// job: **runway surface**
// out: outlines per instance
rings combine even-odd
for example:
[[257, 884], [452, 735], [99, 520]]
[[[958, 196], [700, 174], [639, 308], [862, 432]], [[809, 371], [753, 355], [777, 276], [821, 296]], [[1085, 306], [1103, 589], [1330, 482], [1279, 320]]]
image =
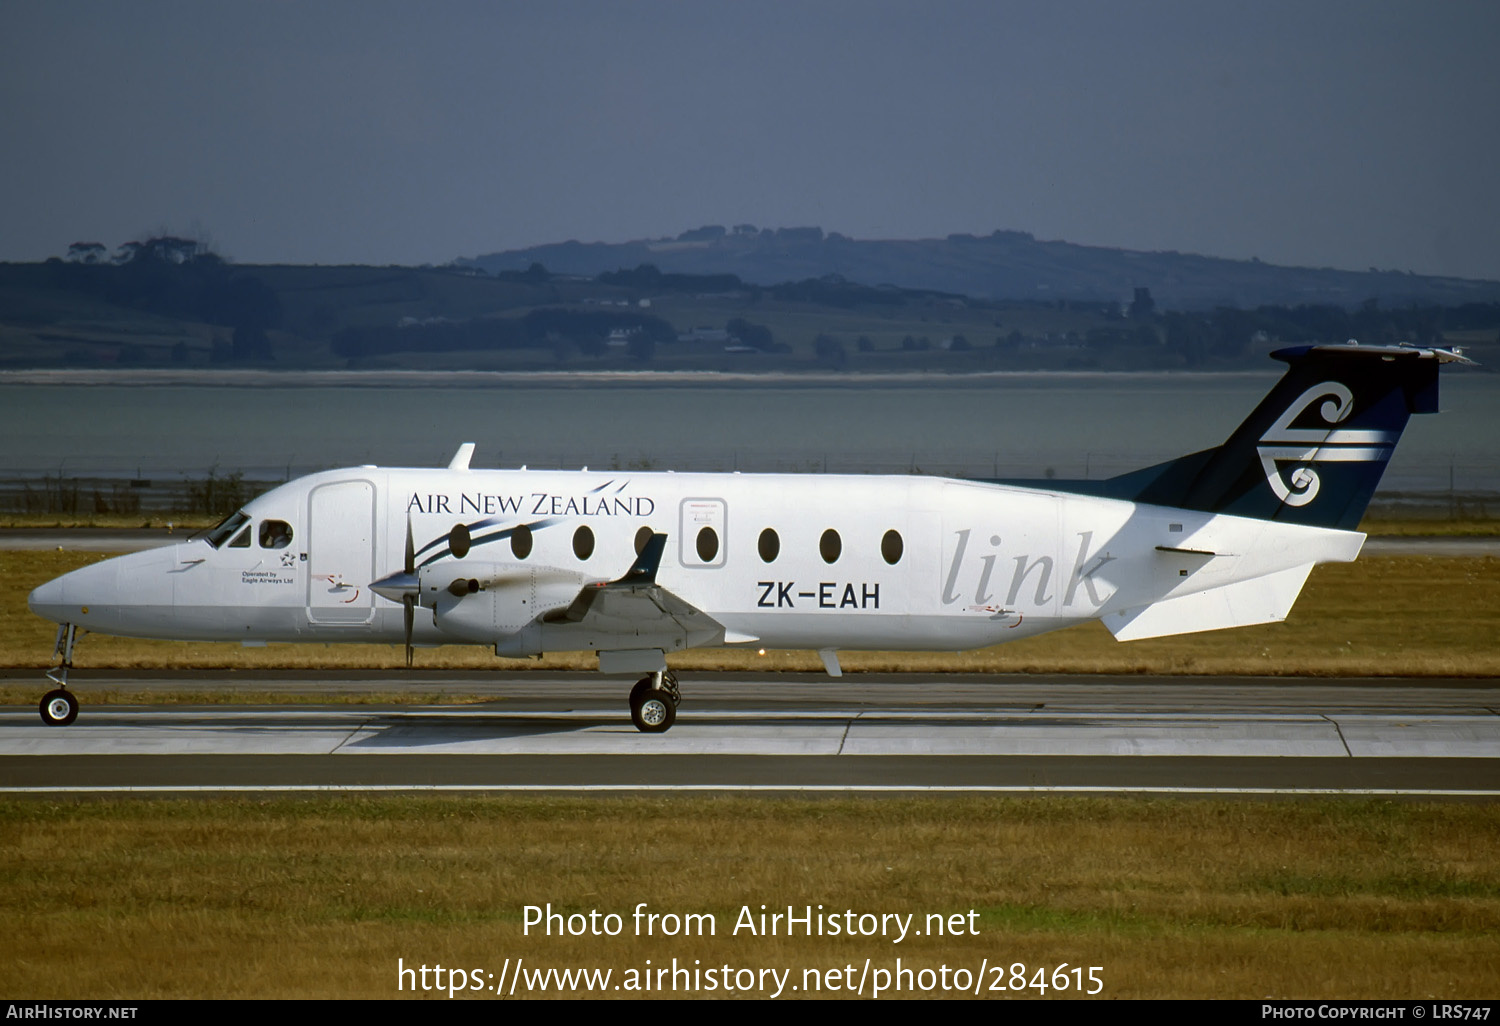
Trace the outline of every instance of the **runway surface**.
[[[1256, 678], [1156, 678], [876, 675], [831, 680], [810, 675], [705, 675], [686, 680], [677, 723], [666, 735], [640, 735], [628, 722], [625, 682], [581, 674], [352, 674], [97, 676], [75, 682], [84, 710], [70, 728], [45, 728], [32, 707], [0, 710], [0, 793], [51, 793], [426, 790], [492, 791], [1050, 793], [1403, 795], [1491, 800], [1500, 797], [1500, 681], [1321, 681]], [[117, 688], [209, 690], [230, 687], [305, 693], [408, 691], [478, 696], [464, 706], [108, 706], [90, 703], [90, 692]]]

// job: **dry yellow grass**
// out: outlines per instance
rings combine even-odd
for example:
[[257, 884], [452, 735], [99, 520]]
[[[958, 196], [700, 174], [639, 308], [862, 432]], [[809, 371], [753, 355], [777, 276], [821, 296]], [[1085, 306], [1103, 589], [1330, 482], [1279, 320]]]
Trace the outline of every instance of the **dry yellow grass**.
[[129, 513], [32, 513], [6, 512], [0, 513], [0, 529], [114, 529], [167, 528], [170, 523], [179, 534], [186, 534], [212, 526], [222, 518], [210, 515], [161, 511]]
[[[1106, 997], [1482, 998], [1500, 988], [1500, 806], [1349, 802], [1283, 803], [1054, 799], [843, 800], [386, 798], [365, 800], [0, 802], [0, 991], [32, 997], [395, 997], [397, 961], [498, 972], [505, 958], [524, 957], [533, 967], [635, 969], [670, 963], [794, 969], [875, 966], [939, 967], [1100, 965]], [[731, 933], [741, 907], [862, 912], [976, 914], [977, 936], [763, 938]], [[523, 906], [551, 903], [558, 912], [618, 912], [626, 931], [616, 938], [523, 935]], [[639, 901], [658, 913], [713, 913], [715, 937], [634, 938], [629, 915]]]
[[[1316, 568], [1287, 623], [1119, 644], [1097, 623], [968, 653], [844, 652], [840, 660], [849, 672], [967, 672], [1318, 675], [1498, 676], [1500, 665], [1500, 558], [1374, 557]], [[76, 662], [82, 668], [399, 668], [405, 664], [398, 645], [290, 645], [248, 649], [232, 644], [152, 642], [92, 635], [81, 642]], [[55, 627], [26, 610], [25, 596], [32, 587], [69, 569], [105, 557], [81, 553], [0, 551], [0, 666], [41, 668], [48, 665]], [[481, 646], [453, 646], [417, 652], [419, 668], [593, 670], [595, 658], [587, 653], [562, 653], [537, 661], [498, 660]], [[683, 670], [821, 671], [816, 653], [705, 650], [674, 656], [672, 664]]]
[[1386, 517], [1377, 515], [1366, 518], [1360, 525], [1359, 530], [1371, 536], [1489, 537], [1500, 535], [1500, 519], [1488, 517]]

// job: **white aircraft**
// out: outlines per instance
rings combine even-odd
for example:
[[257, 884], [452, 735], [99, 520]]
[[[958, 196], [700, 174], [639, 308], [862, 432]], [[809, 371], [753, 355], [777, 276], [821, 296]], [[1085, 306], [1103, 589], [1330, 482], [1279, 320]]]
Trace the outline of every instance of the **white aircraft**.
[[1315, 563], [1355, 560], [1365, 538], [1355, 530], [1410, 413], [1436, 412], [1439, 364], [1467, 360], [1456, 350], [1351, 345], [1287, 348], [1273, 354], [1291, 367], [1224, 445], [1106, 481], [1013, 482], [897, 476], [712, 474], [470, 469], [473, 443], [464, 444], [446, 469], [350, 468], [319, 473], [276, 487], [194, 539], [84, 567], [34, 589], [28, 601], [33, 612], [58, 622], [56, 685], [40, 702], [43, 722], [62, 726], [75, 720], [79, 704], [65, 686], [78, 630], [157, 639], [251, 642], [383, 642], [404, 644], [409, 666], [414, 645], [483, 644], [506, 658], [593, 649], [604, 674], [642, 675], [629, 694], [632, 718], [639, 731], [664, 732], [674, 723], [680, 693], [667, 654], [706, 645], [815, 649], [835, 677], [840, 649], [968, 650], [1098, 619], [1121, 641], [1283, 620]]

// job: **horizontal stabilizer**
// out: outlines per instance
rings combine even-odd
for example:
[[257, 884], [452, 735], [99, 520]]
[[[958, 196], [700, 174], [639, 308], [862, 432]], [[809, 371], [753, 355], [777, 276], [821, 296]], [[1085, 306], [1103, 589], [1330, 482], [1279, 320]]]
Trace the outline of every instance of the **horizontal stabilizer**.
[[1125, 641], [1190, 633], [1285, 620], [1314, 564], [1308, 563], [1263, 576], [1106, 615], [1102, 621], [1118, 641]]

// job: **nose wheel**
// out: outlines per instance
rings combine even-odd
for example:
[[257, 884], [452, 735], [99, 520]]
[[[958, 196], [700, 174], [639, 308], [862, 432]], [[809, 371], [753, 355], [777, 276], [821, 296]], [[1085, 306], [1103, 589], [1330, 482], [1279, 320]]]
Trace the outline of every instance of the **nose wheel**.
[[71, 692], [58, 688], [46, 694], [41, 701], [39, 709], [43, 722], [50, 726], [65, 726], [72, 723], [76, 718], [79, 710], [79, 703]]
[[648, 675], [636, 683], [630, 694], [630, 706], [633, 723], [639, 731], [647, 733], [659, 733], [667, 731], [674, 724], [676, 708], [681, 699], [676, 676], [669, 671]]

